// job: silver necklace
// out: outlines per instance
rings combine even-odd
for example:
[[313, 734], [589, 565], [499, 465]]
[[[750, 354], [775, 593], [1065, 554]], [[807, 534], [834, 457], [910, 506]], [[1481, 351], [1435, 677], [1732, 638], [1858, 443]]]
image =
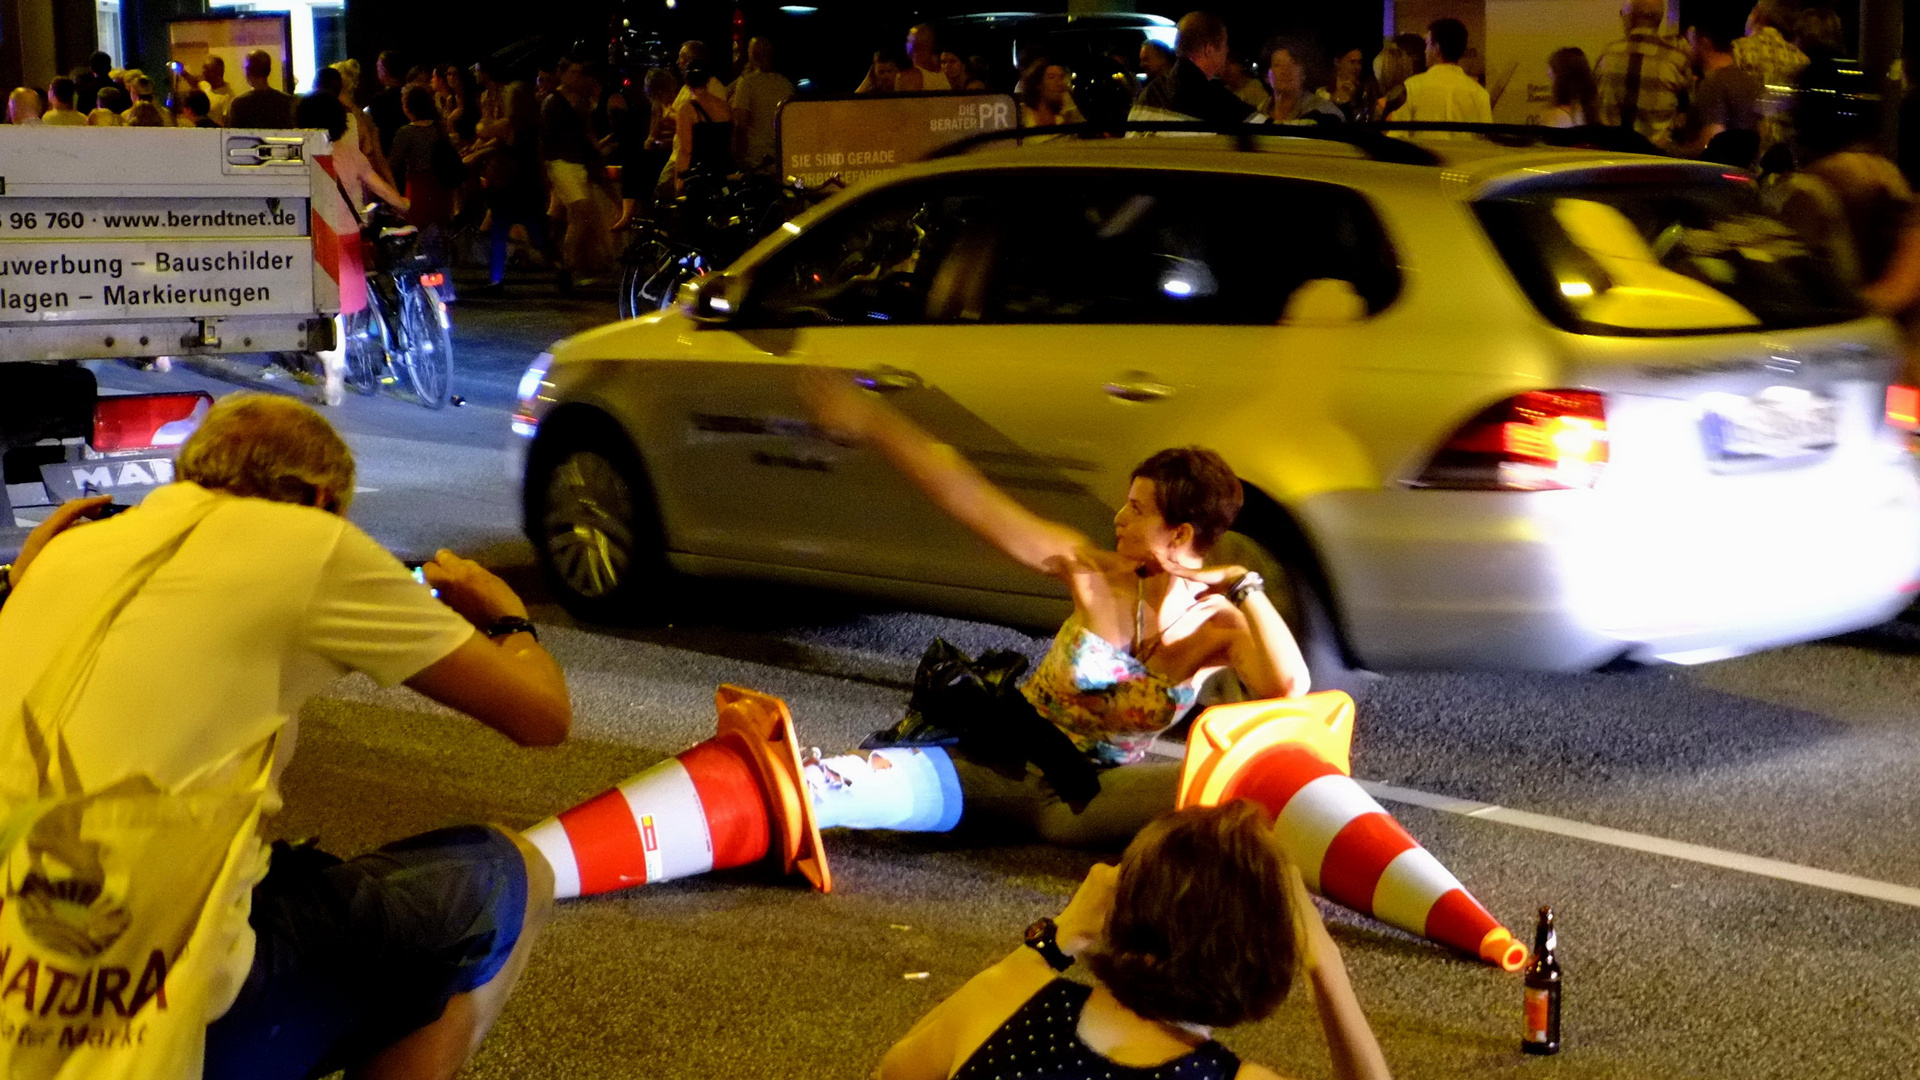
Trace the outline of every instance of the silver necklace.
[[[1167, 628], [1162, 625], [1149, 639], [1145, 636], [1144, 623], [1144, 596], [1145, 578], [1138, 578], [1136, 582], [1136, 598], [1132, 655], [1144, 665], [1147, 659], [1157, 648]], [[1198, 599], [1191, 599], [1175, 620], [1175, 624], [1198, 604]], [[1174, 587], [1170, 578], [1169, 592]]]

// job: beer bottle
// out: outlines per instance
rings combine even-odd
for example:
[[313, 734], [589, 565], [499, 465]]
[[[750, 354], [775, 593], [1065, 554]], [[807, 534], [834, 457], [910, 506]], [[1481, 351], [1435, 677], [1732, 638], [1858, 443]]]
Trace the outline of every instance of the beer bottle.
[[1552, 908], [1544, 905], [1539, 910], [1532, 961], [1524, 977], [1524, 1001], [1525, 1027], [1522, 1045], [1523, 1052], [1536, 1055], [1552, 1055], [1560, 1050], [1561, 971], [1557, 956], [1557, 939]]

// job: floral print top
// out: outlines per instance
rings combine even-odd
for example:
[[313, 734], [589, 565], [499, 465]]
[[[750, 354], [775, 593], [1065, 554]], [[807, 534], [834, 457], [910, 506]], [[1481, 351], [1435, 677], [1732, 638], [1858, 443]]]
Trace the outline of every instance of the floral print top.
[[1191, 680], [1176, 682], [1146, 668], [1136, 657], [1084, 627], [1077, 611], [1060, 629], [1049, 650], [1021, 691], [1038, 713], [1063, 731], [1099, 767], [1135, 763], [1144, 757], [1153, 739], [1194, 703], [1197, 691]]

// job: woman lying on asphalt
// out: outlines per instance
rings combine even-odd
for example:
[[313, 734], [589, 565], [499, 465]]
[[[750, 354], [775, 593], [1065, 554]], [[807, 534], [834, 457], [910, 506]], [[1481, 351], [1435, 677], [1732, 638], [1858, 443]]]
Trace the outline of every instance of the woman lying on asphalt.
[[[1050, 842], [1079, 846], [1118, 846], [1174, 803], [1180, 765], [1143, 761], [1153, 740], [1194, 703], [1199, 678], [1217, 668], [1230, 667], [1252, 698], [1305, 695], [1309, 677], [1300, 650], [1255, 575], [1238, 566], [1205, 566], [1205, 555], [1233, 523], [1244, 498], [1238, 478], [1216, 453], [1192, 447], [1159, 452], [1137, 467], [1115, 520], [1116, 550], [1108, 551], [1068, 526], [1043, 519], [1000, 490], [955, 452], [837, 372], [810, 370], [802, 376], [802, 396], [817, 422], [838, 438], [870, 444], [940, 507], [1018, 562], [1068, 585], [1075, 607], [1013, 707], [1031, 715], [994, 718], [995, 736], [1026, 743], [1027, 761], [981, 763], [963, 736], [956, 752], [883, 750], [810, 762], [807, 772], [821, 826], [952, 828], [963, 805], [969, 820], [1023, 827]], [[916, 810], [874, 803], [886, 788], [912, 786]], [[929, 792], [936, 779], [949, 795], [934, 812]]]
[[[1043, 920], [1028, 931], [1027, 944], [976, 976], [926, 1016], [886, 1054], [877, 1071], [878, 1080], [1072, 1080], [1112, 1076], [1117, 1067], [1132, 1076], [1188, 1080], [1278, 1080], [1268, 1068], [1242, 1060], [1210, 1037], [1212, 1028], [1262, 1019], [1273, 1013], [1289, 993], [1298, 950], [1313, 991], [1336, 1077], [1386, 1080], [1387, 1066], [1349, 984], [1346, 971], [1296, 868], [1287, 863], [1259, 807], [1243, 800], [1216, 808], [1179, 810], [1152, 821], [1135, 839], [1117, 868], [1096, 864], [1058, 920]], [[1091, 987], [1056, 976], [1082, 956], [1097, 981]]]

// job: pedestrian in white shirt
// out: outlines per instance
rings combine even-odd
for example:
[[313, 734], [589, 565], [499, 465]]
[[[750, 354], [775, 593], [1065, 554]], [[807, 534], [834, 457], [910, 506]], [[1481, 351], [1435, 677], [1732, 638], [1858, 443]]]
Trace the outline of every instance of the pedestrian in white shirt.
[[1492, 123], [1489, 92], [1459, 65], [1468, 48], [1468, 35], [1464, 24], [1452, 18], [1442, 18], [1430, 24], [1426, 41], [1427, 71], [1411, 77], [1405, 83], [1406, 103], [1390, 115], [1390, 120], [1405, 121]]

